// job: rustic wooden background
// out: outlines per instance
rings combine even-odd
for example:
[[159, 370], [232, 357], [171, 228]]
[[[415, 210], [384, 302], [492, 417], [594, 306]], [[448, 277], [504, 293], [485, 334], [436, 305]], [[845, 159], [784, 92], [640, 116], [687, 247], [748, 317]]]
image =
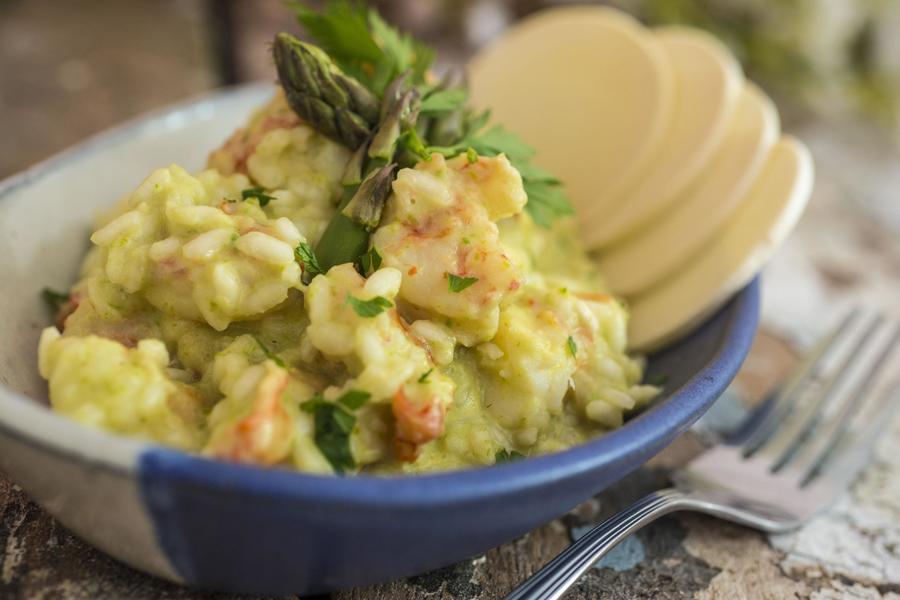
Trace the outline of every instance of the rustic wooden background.
[[[153, 108], [220, 86], [247, 80], [273, 78], [265, 47], [274, 31], [293, 28], [290, 17], [278, 1], [127, 0], [0, 0], [0, 179], [109, 126]], [[692, 514], [668, 518], [635, 535], [588, 574], [571, 593], [570, 598], [775, 598], [900, 598], [900, 423], [896, 423], [871, 469], [838, 507], [795, 535], [772, 537]], [[735, 387], [707, 419], [707, 427], [733, 420], [791, 367], [795, 349], [807, 345], [850, 301], [895, 306], [900, 278], [900, 212], [894, 190], [898, 190], [898, 154], [894, 146], [863, 125], [825, 123], [809, 118], [792, 122], [791, 128], [813, 146], [820, 172], [813, 202], [796, 234], [766, 272], [764, 328]], [[195, 592], [140, 574], [97, 552], [67, 532], [0, 473], [0, 598], [115, 599], [227, 599], [229, 594]], [[433, 598], [450, 600], [499, 598], [565, 547], [583, 528], [666, 481], [666, 473], [701, 448], [692, 433], [679, 440], [644, 469], [560, 519], [487, 555], [409, 580], [335, 594], [340, 600]], [[465, 1], [418, 0], [401, 7], [395, 2], [380, 2], [395, 18], [426, 33], [441, 49], [445, 61], [462, 61], [472, 42], [491, 33], [490, 26], [463, 40], [462, 12], [451, 10]], [[489, 10], [481, 16], [490, 25]]]

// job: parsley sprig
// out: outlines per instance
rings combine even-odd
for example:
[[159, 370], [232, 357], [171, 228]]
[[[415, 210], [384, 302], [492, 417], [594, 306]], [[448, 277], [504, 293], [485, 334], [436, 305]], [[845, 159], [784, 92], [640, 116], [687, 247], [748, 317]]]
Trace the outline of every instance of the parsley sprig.
[[63, 305], [70, 301], [70, 294], [65, 292], [59, 292], [50, 288], [44, 288], [41, 292], [42, 299], [54, 314], [58, 313]]
[[465, 154], [470, 162], [504, 153], [520, 172], [528, 199], [525, 209], [538, 224], [548, 227], [555, 219], [573, 213], [558, 179], [531, 162], [535, 151], [518, 136], [498, 125], [489, 125], [489, 113], [473, 111], [466, 106], [468, 91], [451, 77], [436, 83], [425, 78], [434, 58], [433, 49], [390, 26], [373, 10], [347, 0], [330, 0], [321, 11], [313, 9], [300, 2], [290, 3], [299, 21], [317, 47], [282, 33], [277, 36], [274, 47], [276, 66], [289, 103], [311, 126], [355, 151], [343, 180], [347, 187], [336, 213], [315, 249], [324, 269], [346, 262], [357, 262], [368, 247], [368, 237], [381, 218], [381, 211], [397, 168], [409, 167], [437, 152], [449, 158]]
[[314, 440], [318, 448], [337, 474], [341, 474], [356, 467], [356, 463], [352, 450], [350, 437], [357, 421], [355, 411], [367, 403], [371, 398], [371, 394], [365, 391], [352, 389], [344, 393], [333, 402], [326, 401], [319, 393], [300, 405], [301, 410], [314, 416]]
[[448, 288], [450, 292], [457, 293], [461, 292], [476, 283], [479, 279], [475, 277], [466, 277], [453, 274], [448, 272], [447, 274], [448, 280]]
[[393, 307], [393, 304], [387, 299], [381, 296], [376, 296], [368, 300], [363, 300], [355, 297], [348, 293], [345, 300], [350, 304], [356, 314], [364, 318], [372, 318], [382, 313], [383, 311]]
[[275, 197], [267, 194], [264, 188], [258, 186], [242, 190], [241, 195], [243, 200], [247, 200], [253, 198], [257, 199], [260, 207], [265, 207], [270, 201], [275, 199]]
[[299, 262], [303, 269], [304, 280], [307, 284], [313, 277], [325, 273], [319, 264], [317, 257], [311, 245], [306, 242], [301, 242], [294, 250], [295, 259]]
[[524, 459], [525, 457], [524, 455], [515, 450], [507, 450], [505, 447], [496, 452], [495, 457], [495, 464], [498, 463], [512, 462], [512, 461]]
[[376, 10], [346, 1], [330, 0], [322, 11], [317, 11], [300, 2], [289, 3], [300, 23], [315, 42], [322, 47], [345, 73], [352, 76], [378, 95], [382, 94], [390, 81], [405, 72], [410, 71], [416, 79], [424, 82], [424, 75], [434, 60], [434, 51], [426, 45], [393, 28], [382, 19]]

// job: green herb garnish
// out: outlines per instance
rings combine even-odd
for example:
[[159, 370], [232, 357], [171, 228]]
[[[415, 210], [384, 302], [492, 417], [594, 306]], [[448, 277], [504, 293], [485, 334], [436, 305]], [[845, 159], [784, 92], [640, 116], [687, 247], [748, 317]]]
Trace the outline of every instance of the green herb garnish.
[[376, 296], [369, 300], [361, 300], [347, 293], [346, 301], [351, 305], [353, 309], [360, 317], [367, 318], [371, 318], [380, 314], [385, 310], [393, 307], [393, 303], [381, 296]]
[[315, 254], [311, 246], [306, 242], [302, 242], [294, 249], [295, 259], [301, 264], [305, 275], [311, 278], [324, 273], [319, 264]]
[[59, 312], [63, 306], [70, 300], [70, 293], [59, 292], [49, 288], [44, 288], [41, 292], [41, 297], [54, 314]]
[[474, 277], [462, 277], [451, 273], [447, 273], [449, 285], [449, 291], [455, 293], [461, 292], [469, 287], [478, 281], [478, 278]]
[[349, 390], [337, 399], [337, 403], [341, 404], [349, 409], [354, 410], [359, 408], [369, 401], [372, 395], [368, 392], [360, 390]]
[[356, 464], [350, 444], [350, 435], [356, 423], [356, 417], [339, 405], [325, 401], [321, 396], [316, 396], [301, 405], [302, 410], [313, 415], [314, 419], [314, 440], [318, 448], [337, 474], [342, 474], [346, 471], [355, 468]]
[[477, 151], [474, 148], [470, 147], [466, 150], [466, 155], [468, 163], [473, 164], [477, 162], [479, 158]]
[[243, 200], [247, 200], [251, 198], [257, 198], [260, 207], [265, 207], [270, 201], [275, 199], [275, 197], [270, 195], [265, 192], [264, 188], [258, 186], [242, 190], [241, 195]]
[[433, 372], [434, 368], [429, 368], [428, 370], [421, 375], [418, 379], [418, 383], [419, 383], [423, 384], [428, 382], [429, 375]]
[[267, 359], [271, 360], [278, 366], [282, 368], [287, 368], [283, 360], [274, 353], [257, 337], [253, 335], [253, 338]]
[[495, 457], [495, 463], [501, 463], [524, 459], [525, 457], [524, 455], [514, 450], [508, 450], [504, 448], [496, 452]]
[[371, 274], [379, 269], [382, 263], [382, 258], [376, 248], [373, 245], [366, 253], [361, 256], [360, 261], [361, 272], [365, 275]]
[[454, 88], [452, 89], [437, 90], [425, 97], [421, 104], [421, 112], [425, 114], [447, 112], [463, 109], [468, 96], [467, 90], [463, 88]]
[[567, 340], [567, 347], [571, 355], [575, 358], [577, 351], [577, 346], [575, 341], [572, 336], [569, 336]]
[[426, 81], [426, 73], [435, 58], [432, 49], [388, 25], [374, 10], [346, 0], [332, 0], [320, 11], [296, 2], [290, 4], [313, 43], [304, 42], [287, 33], [278, 34], [273, 45], [274, 62], [289, 105], [314, 129], [349, 148], [353, 153], [342, 178], [345, 187], [337, 211], [320, 238], [315, 250], [323, 270], [348, 262], [357, 264], [369, 245], [370, 234], [380, 223], [383, 207], [397, 171], [429, 158], [436, 151], [449, 158], [464, 154], [469, 158], [505, 154], [521, 174], [528, 199], [526, 209], [538, 225], [547, 226], [557, 217], [573, 214], [558, 180], [530, 163], [535, 151], [515, 135], [499, 126], [488, 127], [489, 112], [477, 112], [465, 107], [468, 95], [466, 87], [450, 75], [440, 82]]
[[434, 51], [427, 46], [389, 26], [374, 9], [367, 9], [361, 4], [333, 0], [328, 2], [322, 11], [316, 11], [299, 2], [291, 3], [298, 20], [315, 43], [322, 47], [345, 73], [352, 76], [378, 95], [382, 94], [389, 82], [406, 71], [410, 71], [417, 80], [424, 82], [424, 76], [434, 59]]

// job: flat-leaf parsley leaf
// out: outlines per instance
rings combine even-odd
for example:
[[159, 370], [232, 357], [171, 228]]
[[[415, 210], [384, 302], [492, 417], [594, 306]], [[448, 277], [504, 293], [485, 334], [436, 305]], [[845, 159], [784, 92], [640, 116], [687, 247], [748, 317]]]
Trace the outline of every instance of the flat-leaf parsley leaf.
[[302, 410], [314, 416], [314, 440], [318, 448], [337, 474], [342, 474], [347, 470], [355, 468], [356, 464], [350, 444], [350, 435], [356, 423], [356, 417], [340, 406], [326, 401], [320, 396], [316, 396], [301, 405]]
[[242, 191], [241, 194], [243, 200], [247, 200], [251, 198], [255, 198], [258, 200], [260, 207], [265, 207], [270, 201], [275, 199], [275, 197], [270, 195], [265, 192], [264, 188], [260, 187], [252, 187]]
[[393, 307], [393, 303], [381, 296], [376, 296], [369, 300], [362, 300], [348, 294], [346, 298], [348, 303], [352, 306], [353, 310], [361, 317], [366, 318], [371, 318], [380, 314], [385, 310]]
[[337, 403], [341, 404], [346, 407], [352, 410], [356, 410], [365, 404], [371, 398], [371, 394], [368, 392], [360, 390], [351, 389], [346, 392], [337, 399]]
[[41, 292], [41, 297], [50, 309], [55, 313], [59, 312], [62, 306], [70, 300], [70, 294], [62, 292], [59, 292], [49, 288], [44, 288]]
[[311, 245], [306, 242], [301, 242], [294, 250], [295, 257], [300, 263], [303, 268], [304, 274], [311, 278], [323, 273]]
[[516, 460], [524, 459], [526, 457], [524, 455], [514, 450], [508, 450], [504, 448], [496, 452], [495, 457], [495, 463], [510, 462]]
[[360, 266], [364, 274], [370, 274], [378, 270], [382, 263], [382, 258], [377, 250], [377, 248], [373, 246], [364, 254], [360, 258]]
[[461, 292], [469, 287], [478, 281], [478, 278], [474, 277], [462, 277], [448, 272], [449, 291], [455, 293]]

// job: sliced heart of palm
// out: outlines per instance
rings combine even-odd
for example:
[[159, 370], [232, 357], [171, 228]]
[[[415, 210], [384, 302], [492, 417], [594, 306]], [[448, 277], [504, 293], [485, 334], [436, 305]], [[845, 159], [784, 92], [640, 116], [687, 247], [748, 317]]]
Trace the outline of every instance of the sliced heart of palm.
[[556, 9], [540, 13], [511, 28], [503, 37], [478, 54], [467, 67], [472, 101], [478, 107], [490, 108], [494, 119], [520, 135], [536, 149], [535, 163], [561, 178], [577, 211], [582, 214], [586, 207], [613, 199], [641, 172], [654, 155], [670, 119], [673, 86], [671, 68], [660, 44], [644, 27], [623, 13], [606, 8], [581, 6]]
[[770, 99], [752, 84], [746, 84], [730, 121], [724, 138], [708, 166], [677, 198], [669, 209], [631, 236], [598, 254], [598, 265], [607, 283], [615, 293], [628, 297], [639, 295], [668, 278], [687, 262], [714, 236], [747, 196], [747, 192], [760, 170], [779, 133], [779, 121], [777, 111]]
[[802, 143], [786, 135], [772, 148], [762, 170], [737, 211], [713, 239], [709, 241], [693, 259], [666, 282], [633, 301], [629, 338], [632, 349], [646, 351], [659, 347], [685, 333], [701, 322], [729, 297], [748, 283], [765, 264], [791, 231], [802, 213], [810, 194], [813, 181], [813, 164], [809, 152]]
[[735, 109], [744, 81], [740, 66], [724, 45], [713, 37], [697, 30], [670, 27], [653, 31], [670, 62], [674, 77], [674, 100], [667, 131], [652, 160], [629, 188], [610, 203], [595, 203], [580, 213], [581, 232], [589, 248], [595, 249], [608, 246], [638, 229], [651, 219], [669, 208], [688, 184], [705, 168], [724, 137], [729, 120]]

